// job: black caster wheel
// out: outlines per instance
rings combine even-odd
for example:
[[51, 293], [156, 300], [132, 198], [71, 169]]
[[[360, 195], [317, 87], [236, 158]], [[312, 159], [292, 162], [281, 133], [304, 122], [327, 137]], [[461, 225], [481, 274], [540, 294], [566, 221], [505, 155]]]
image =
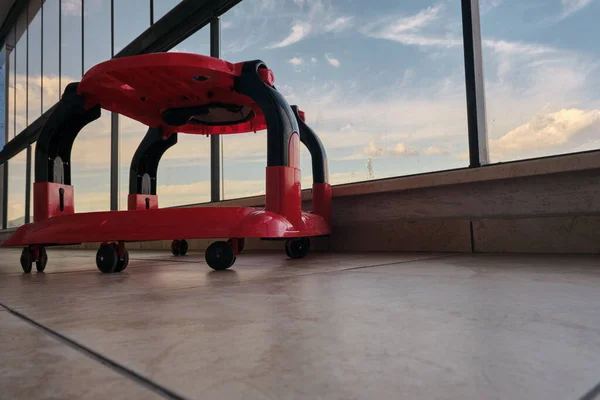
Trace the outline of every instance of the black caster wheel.
[[286, 242], [285, 249], [286, 253], [289, 258], [296, 259], [304, 258], [309, 252], [310, 248], [310, 238], [299, 238], [297, 239], [291, 239]]
[[116, 272], [119, 262], [119, 258], [118, 251], [115, 245], [111, 244], [101, 245], [97, 253], [96, 260], [97, 268], [103, 273], [112, 273]]
[[237, 239], [237, 244], [238, 248], [237, 251], [238, 255], [243, 251], [245, 243], [245, 239], [244, 238], [234, 239], [236, 238], [232, 238], [227, 241], [227, 243], [233, 248], [234, 248], [234, 244]]
[[188, 242], [185, 240], [174, 240], [171, 245], [171, 251], [173, 255], [178, 256], [184, 256], [187, 254], [188, 248]]
[[23, 249], [20, 259], [20, 261], [22, 268], [23, 272], [27, 274], [31, 273], [32, 268], [34, 259], [32, 249], [28, 247], [27, 247]]
[[48, 260], [47, 252], [46, 252], [45, 248], [41, 247], [40, 247], [38, 251], [38, 259], [34, 262], [36, 262], [36, 269], [38, 272], [42, 272], [45, 270]]
[[234, 263], [236, 259], [233, 248], [226, 242], [222, 241], [211, 243], [207, 249], [205, 253], [205, 258], [207, 263], [212, 269], [217, 270], [225, 270], [231, 267]]
[[118, 263], [117, 261], [117, 266], [114, 272], [120, 272], [124, 271], [127, 267], [129, 262], [129, 257], [128, 250], [126, 249], [124, 249], [124, 254], [122, 259], [119, 259]]

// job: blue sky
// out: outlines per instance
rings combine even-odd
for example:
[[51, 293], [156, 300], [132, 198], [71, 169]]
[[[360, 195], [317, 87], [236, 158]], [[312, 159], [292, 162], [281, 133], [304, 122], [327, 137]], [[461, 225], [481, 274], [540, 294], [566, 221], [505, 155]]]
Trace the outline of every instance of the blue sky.
[[[355, 0], [245, 0], [222, 17], [222, 58], [234, 62], [261, 58], [275, 72], [277, 88], [307, 112], [308, 122], [324, 140], [329, 153], [331, 182], [337, 184], [463, 167], [468, 165], [463, 52], [459, 0], [424, 1], [420, 0], [367, 2]], [[492, 163], [598, 148], [600, 119], [599, 78], [600, 50], [597, 45], [600, 0], [481, 0], [488, 130]], [[180, 135], [180, 144], [167, 153], [159, 171], [159, 192], [163, 205], [185, 204], [209, 200], [208, 138]], [[75, 186], [82, 209], [108, 209], [108, 120], [106, 116], [80, 135], [75, 147], [78, 172]], [[225, 195], [230, 198], [263, 193], [266, 144], [264, 133], [224, 137]], [[105, 27], [110, 15], [107, 0], [86, 0], [86, 67], [103, 59], [108, 52]], [[116, 1], [117, 51], [149, 25], [149, 9], [145, 0]], [[127, 193], [127, 169], [132, 155], [146, 128], [125, 119], [121, 121], [122, 207]], [[172, 50], [209, 54], [208, 29], [202, 30]], [[72, 58], [67, 69], [77, 79], [78, 40], [75, 34], [63, 43], [63, 53]], [[310, 186], [310, 164], [305, 151], [302, 158], [303, 183]], [[62, 0], [74, 5], [66, 10], [77, 30], [77, 0]], [[156, 14], [162, 14], [177, 1], [156, 0]], [[370, 159], [372, 174], [366, 168]]]

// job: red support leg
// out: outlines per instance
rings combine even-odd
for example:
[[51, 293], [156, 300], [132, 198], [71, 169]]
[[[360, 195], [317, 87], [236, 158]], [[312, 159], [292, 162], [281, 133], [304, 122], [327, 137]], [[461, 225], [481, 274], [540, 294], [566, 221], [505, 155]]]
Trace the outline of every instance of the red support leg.
[[314, 183], [312, 191], [312, 212], [322, 216], [331, 228], [332, 222], [332, 198], [331, 185], [327, 183]]
[[301, 220], [301, 193], [300, 170], [296, 168], [281, 166], [273, 166], [267, 167], [266, 180], [267, 188], [265, 209], [283, 216], [294, 225], [298, 224]]
[[154, 209], [158, 209], [158, 195], [133, 194], [128, 194], [128, 210], [139, 210]]
[[45, 220], [57, 216], [70, 214], [74, 214], [74, 190], [73, 186], [46, 182], [36, 182], [34, 185], [34, 222]]

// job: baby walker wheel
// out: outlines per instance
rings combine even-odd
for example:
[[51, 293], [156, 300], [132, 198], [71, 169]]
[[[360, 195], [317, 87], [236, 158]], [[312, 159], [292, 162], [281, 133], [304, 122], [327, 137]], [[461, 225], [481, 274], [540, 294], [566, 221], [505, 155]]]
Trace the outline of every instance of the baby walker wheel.
[[119, 261], [119, 257], [117, 248], [112, 244], [103, 244], [99, 249], [97, 253], [96, 259], [96, 263], [99, 270], [103, 273], [111, 273], [116, 272]]
[[118, 261], [117, 266], [114, 272], [120, 272], [124, 271], [127, 267], [128, 266], [129, 258], [128, 250], [126, 249], [124, 249], [123, 259], [121, 259]]
[[28, 247], [27, 247], [23, 249], [20, 259], [20, 261], [22, 268], [23, 272], [27, 274], [31, 273], [33, 262], [33, 256], [32, 249]]
[[173, 240], [172, 244], [171, 245], [171, 251], [173, 255], [178, 256], [184, 256], [187, 254], [188, 248], [188, 242], [185, 240]]
[[42, 272], [45, 270], [48, 260], [47, 252], [46, 251], [44, 247], [40, 247], [38, 251], [39, 251], [38, 259], [34, 262], [36, 262], [36, 269], [38, 272]]
[[213, 243], [206, 249], [205, 256], [206, 261], [209, 266], [215, 270], [224, 270], [230, 268], [234, 263], [236, 259], [233, 248], [226, 242], [222, 241], [218, 241]]
[[303, 258], [309, 253], [310, 247], [310, 238], [298, 238], [296, 239], [291, 239], [286, 242], [285, 249], [287, 256], [293, 259], [298, 259]]

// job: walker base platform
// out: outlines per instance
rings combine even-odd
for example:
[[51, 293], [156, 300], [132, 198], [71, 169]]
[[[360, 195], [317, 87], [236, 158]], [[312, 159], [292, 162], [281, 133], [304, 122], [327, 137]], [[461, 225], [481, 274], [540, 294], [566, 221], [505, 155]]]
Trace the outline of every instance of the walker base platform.
[[[310, 249], [309, 237], [331, 235], [331, 188], [328, 182], [327, 161], [325, 151], [318, 137], [304, 122], [304, 114], [295, 106], [290, 106], [275, 87], [273, 74], [261, 60], [232, 64], [210, 57], [180, 53], [160, 53], [111, 60], [93, 67], [79, 83], [70, 84], [40, 133], [35, 151], [34, 222], [21, 227], [0, 246], [24, 247], [20, 264], [26, 274], [31, 272], [34, 262], [39, 272], [44, 271], [48, 260], [45, 248], [49, 246], [101, 242], [95, 262], [103, 273], [122, 272], [127, 266], [129, 258], [125, 242], [173, 240], [171, 251], [175, 255], [186, 255], [188, 248], [186, 239], [211, 238], [232, 238], [212, 243], [206, 251], [206, 262], [215, 270], [230, 268], [244, 246], [244, 238], [286, 239], [286, 254], [292, 258], [303, 258]], [[216, 207], [158, 208], [157, 172], [161, 156], [177, 142], [177, 133], [210, 135], [243, 133], [267, 129], [266, 205], [264, 209], [240, 207]], [[117, 112], [148, 125], [149, 130], [132, 159], [130, 171], [128, 210], [84, 213], [75, 213], [73, 187], [71, 183], [71, 149], [80, 130], [100, 116], [101, 109]], [[313, 176], [313, 208], [311, 212], [302, 212], [299, 158], [299, 142], [307, 146], [312, 158]]]

